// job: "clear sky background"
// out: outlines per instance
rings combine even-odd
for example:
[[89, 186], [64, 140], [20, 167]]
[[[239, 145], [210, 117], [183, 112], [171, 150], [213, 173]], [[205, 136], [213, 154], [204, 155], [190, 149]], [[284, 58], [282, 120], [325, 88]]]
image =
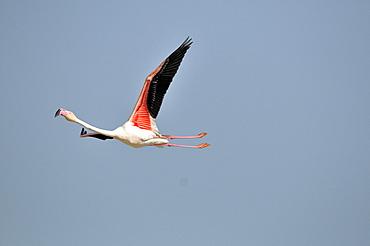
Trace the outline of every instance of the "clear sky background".
[[[8, 246], [123, 245], [190, 245], [194, 246], [249, 245], [338, 245], [369, 245], [370, 239], [370, 3], [366, 1], [221, 1], [0, 1], [0, 245]], [[80, 126], [52, 116], [60, 106], [70, 110], [83, 120], [100, 128], [113, 129], [125, 122], [130, 115], [146, 76], [189, 36], [194, 40], [166, 96], [157, 121], [162, 134], [187, 135], [209, 132], [205, 139], [172, 141], [181, 144], [211, 143], [207, 149], [159, 148], [150, 147], [135, 149], [116, 141], [79, 138]]]

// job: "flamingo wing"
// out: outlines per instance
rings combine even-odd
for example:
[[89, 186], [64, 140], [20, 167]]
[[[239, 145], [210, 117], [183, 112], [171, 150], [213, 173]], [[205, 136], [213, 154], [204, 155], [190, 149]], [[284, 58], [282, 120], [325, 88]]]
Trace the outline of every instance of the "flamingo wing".
[[98, 133], [90, 133], [88, 134], [86, 130], [83, 127], [80, 134], [80, 137], [92, 137], [97, 138], [101, 140], [113, 139], [113, 137], [111, 137]]
[[158, 114], [163, 101], [164, 96], [166, 93], [187, 51], [192, 43], [192, 39], [188, 37], [173, 53], [169, 56], [151, 73], [147, 77], [137, 102], [131, 115], [129, 119], [136, 126], [142, 129], [152, 130], [152, 119], [156, 118]]

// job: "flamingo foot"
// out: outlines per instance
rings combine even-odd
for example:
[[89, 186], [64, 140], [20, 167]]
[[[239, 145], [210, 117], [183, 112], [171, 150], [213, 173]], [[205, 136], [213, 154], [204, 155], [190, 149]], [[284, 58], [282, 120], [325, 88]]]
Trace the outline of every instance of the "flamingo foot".
[[200, 148], [204, 148], [209, 146], [211, 145], [207, 143], [204, 143], [200, 144], [196, 147]]

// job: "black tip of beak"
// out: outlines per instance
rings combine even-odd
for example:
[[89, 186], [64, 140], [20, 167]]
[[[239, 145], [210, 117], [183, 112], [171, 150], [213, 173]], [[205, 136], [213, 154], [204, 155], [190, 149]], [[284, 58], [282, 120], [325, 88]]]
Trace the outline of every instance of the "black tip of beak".
[[59, 116], [60, 114], [61, 109], [58, 109], [54, 116], [55, 117]]

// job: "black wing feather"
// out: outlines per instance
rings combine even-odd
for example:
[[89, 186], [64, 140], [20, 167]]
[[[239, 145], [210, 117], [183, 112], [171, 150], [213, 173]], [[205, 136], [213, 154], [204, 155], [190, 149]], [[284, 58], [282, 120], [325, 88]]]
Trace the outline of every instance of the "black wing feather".
[[[92, 133], [94, 134], [91, 134], [85, 137], [90, 137], [97, 138], [101, 140], [113, 139], [113, 137], [110, 137], [102, 134], [96, 133]], [[80, 135], [84, 135], [88, 133], [87, 132], [83, 127], [80, 134]]]
[[154, 118], [156, 118], [159, 112], [164, 96], [168, 89], [187, 51], [192, 43], [192, 39], [188, 37], [170, 56], [166, 58], [165, 62], [160, 70], [153, 78], [150, 85], [148, 95], [147, 101], [147, 105], [150, 115]]

